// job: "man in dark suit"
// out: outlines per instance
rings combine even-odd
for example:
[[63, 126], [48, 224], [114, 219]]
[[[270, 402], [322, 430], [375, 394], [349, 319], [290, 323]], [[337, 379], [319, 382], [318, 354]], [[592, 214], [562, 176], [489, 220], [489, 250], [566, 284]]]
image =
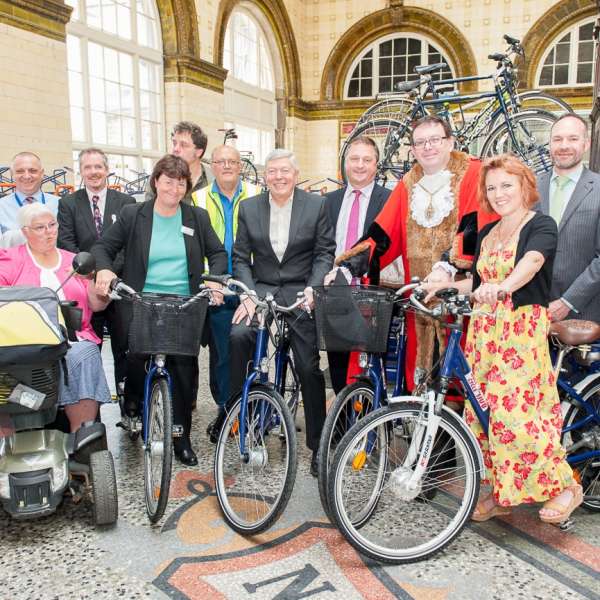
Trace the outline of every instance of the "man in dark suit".
[[[379, 150], [375, 142], [367, 136], [361, 136], [355, 139], [348, 149], [345, 162], [346, 186], [325, 195], [327, 212], [335, 232], [336, 244], [336, 256], [340, 255], [351, 247], [366, 234], [370, 226], [383, 207], [391, 192], [387, 189], [374, 183], [379, 157]], [[346, 386], [346, 378], [350, 353], [328, 352], [329, 371], [333, 389], [336, 395]]]
[[540, 195], [539, 209], [554, 218], [558, 225], [558, 244], [554, 263], [551, 295], [553, 299], [549, 305], [549, 314], [553, 321], [572, 318], [600, 321], [600, 176], [583, 166], [583, 158], [590, 145], [586, 120], [575, 114], [569, 112], [554, 123], [551, 130], [550, 151], [553, 162], [553, 171], [537, 178]]
[[[262, 296], [270, 292], [280, 304], [289, 305], [295, 301], [297, 293], [304, 291], [312, 305], [312, 286], [322, 285], [325, 276], [333, 265], [335, 246], [333, 231], [326, 211], [324, 198], [307, 193], [295, 187], [298, 179], [298, 169], [293, 153], [280, 149], [270, 153], [265, 162], [266, 183], [269, 191], [244, 201], [239, 207], [238, 228], [233, 251], [233, 275]], [[315, 324], [308, 314], [300, 312], [289, 319], [291, 334], [291, 345], [300, 382], [304, 404], [307, 446], [312, 450], [311, 474], [317, 475], [317, 453], [321, 431], [325, 417], [325, 381], [319, 366]], [[231, 335], [231, 392], [241, 391], [248, 363], [251, 359], [256, 332], [253, 322], [255, 306], [251, 299], [245, 298], [234, 314]]]
[[[109, 172], [108, 158], [102, 150], [95, 148], [89, 148], [81, 151], [79, 155], [79, 166], [84, 187], [73, 193], [60, 199], [58, 207], [58, 218], [59, 228], [57, 246], [72, 252], [89, 251], [99, 237], [115, 223], [123, 206], [136, 202], [132, 197], [107, 187], [107, 179]], [[114, 307], [111, 303], [106, 310], [94, 314], [91, 325], [102, 340], [104, 324], [107, 324], [111, 337], [111, 348], [113, 353], [116, 385], [123, 381], [125, 374], [125, 359], [126, 341], [120, 340], [119, 335], [114, 326]], [[114, 262], [113, 271], [119, 275], [123, 265], [123, 258], [121, 253]]]

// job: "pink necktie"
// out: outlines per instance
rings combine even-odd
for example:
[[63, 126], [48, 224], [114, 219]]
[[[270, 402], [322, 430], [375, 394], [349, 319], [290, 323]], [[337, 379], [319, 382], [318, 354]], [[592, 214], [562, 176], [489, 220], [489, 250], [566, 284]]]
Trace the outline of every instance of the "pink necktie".
[[354, 198], [351, 209], [348, 222], [345, 246], [346, 251], [350, 249], [356, 242], [359, 236], [359, 226], [360, 204], [360, 200], [361, 190], [353, 190]]

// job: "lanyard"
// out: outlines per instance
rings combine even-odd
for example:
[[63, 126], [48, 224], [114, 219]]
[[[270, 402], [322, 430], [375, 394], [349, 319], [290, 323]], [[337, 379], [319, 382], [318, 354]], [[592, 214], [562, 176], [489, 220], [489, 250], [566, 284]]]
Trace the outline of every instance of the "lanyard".
[[[15, 198], [17, 203], [19, 207], [22, 207], [23, 206], [23, 202], [19, 199], [18, 195], [15, 191]], [[45, 205], [46, 204], [45, 199], [44, 193], [42, 190], [41, 195], [41, 203]]]

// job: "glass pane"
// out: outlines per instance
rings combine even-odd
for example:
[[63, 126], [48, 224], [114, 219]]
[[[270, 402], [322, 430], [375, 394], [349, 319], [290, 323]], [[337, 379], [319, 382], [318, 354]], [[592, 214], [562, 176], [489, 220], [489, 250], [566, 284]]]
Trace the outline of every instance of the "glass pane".
[[408, 46], [408, 53], [411, 54], [421, 54], [421, 41], [416, 39], [409, 39]]
[[67, 39], [67, 48], [68, 66], [69, 70], [81, 72], [82, 71], [81, 54], [81, 47], [79, 38], [68, 34]]
[[122, 145], [121, 126], [121, 119], [118, 115], [110, 114], [106, 114], [107, 132], [107, 144], [118, 146]]
[[361, 73], [363, 77], [367, 77], [368, 78], [372, 76], [372, 62], [374, 62], [370, 59], [365, 60], [361, 61]]
[[554, 85], [566, 85], [568, 82], [568, 65], [560, 65], [555, 67], [555, 74]]
[[106, 125], [106, 117], [105, 113], [101, 112], [92, 111], [91, 114], [92, 136], [92, 142], [99, 144], [107, 144]]
[[578, 62], [593, 62], [593, 58], [594, 44], [593, 42], [580, 42], [578, 49]]
[[359, 63], [355, 68], [352, 74], [351, 79], [355, 79], [359, 77], [361, 72], [361, 63]]
[[90, 76], [104, 77], [104, 65], [103, 50], [101, 46], [92, 42], [88, 42], [88, 67]]
[[406, 57], [395, 57], [393, 60], [393, 74], [396, 75], [402, 74], [402, 75], [406, 74]]
[[380, 56], [391, 56], [392, 54], [392, 47], [393, 43], [392, 40], [390, 40], [380, 44], [379, 48], [379, 52]]
[[379, 80], [379, 92], [387, 92], [391, 91], [392, 81], [391, 77], [380, 77]]
[[98, 78], [90, 78], [89, 83], [91, 108], [94, 110], [103, 111], [105, 110], [105, 96], [104, 81]]
[[101, 15], [100, 0], [87, 0], [86, 5], [86, 19], [88, 26], [95, 28], [100, 29], [102, 28]]
[[69, 71], [69, 95], [70, 105], [73, 106], [84, 107], [83, 86], [83, 82], [82, 75], [73, 71]]
[[407, 39], [403, 37], [399, 39], [399, 50], [396, 54], [406, 54], [407, 50]]
[[116, 6], [113, 4], [104, 2], [102, 8], [102, 29], [108, 33], [117, 34], [117, 15]]
[[373, 56], [373, 51], [372, 49], [364, 55], [364, 58], [372, 58]]
[[577, 84], [592, 84], [592, 63], [586, 63], [578, 65], [577, 70]]
[[138, 14], [137, 20], [138, 34], [138, 41], [141, 45], [152, 48], [158, 49], [156, 30], [156, 23], [149, 18], [143, 15]]
[[545, 66], [554, 64], [554, 48], [552, 48], [547, 57], [544, 63]]
[[568, 33], [559, 40], [558, 43], [570, 43], [571, 35], [572, 34]]
[[361, 90], [360, 95], [363, 97], [367, 97], [372, 95], [372, 80], [370, 79], [364, 79], [361, 81], [361, 85], [360, 90]]
[[592, 22], [579, 27], [579, 41], [586, 40], [593, 40], [593, 33], [594, 23]]
[[134, 115], [134, 91], [132, 87], [128, 86], [120, 86], [120, 96], [121, 114], [133, 117]]
[[541, 71], [539, 83], [540, 86], [548, 86], [553, 84], [553, 70], [552, 66], [544, 66]]
[[419, 66], [421, 62], [421, 58], [420, 54], [415, 56], [410, 56], [408, 57], [406, 70], [408, 74], [413, 74], [414, 72], [415, 67]]
[[556, 58], [555, 60], [556, 64], [568, 64], [569, 62], [570, 48], [570, 44], [558, 44], [556, 47], [556, 55], [555, 53]]
[[75, 141], [86, 141], [85, 130], [84, 109], [72, 106], [71, 107], [70, 111], [71, 119], [71, 123], [72, 139]]
[[117, 13], [118, 35], [123, 38], [128, 40], [132, 39], [131, 22], [131, 11], [129, 7], [125, 7], [121, 5], [117, 5]]
[[131, 118], [122, 118], [122, 130], [123, 142], [122, 142], [125, 147], [136, 147], [136, 126], [135, 119]]
[[104, 47], [104, 62], [105, 69], [104, 74], [105, 78], [114, 81], [119, 81], [119, 69], [118, 54], [116, 50]]
[[119, 82], [125, 84], [130, 85], [134, 85], [133, 76], [133, 58], [131, 55], [123, 53], [119, 53], [119, 71], [120, 75]]
[[120, 87], [117, 83], [109, 82], [105, 82], [106, 111], [110, 113], [120, 113]]
[[145, 121], [141, 121], [141, 138], [142, 148], [146, 150], [152, 149], [153, 144], [152, 143], [152, 123]]
[[359, 80], [357, 79], [352, 79], [350, 82], [348, 90], [348, 96], [351, 97], [358, 97], [359, 95]]
[[392, 63], [391, 58], [380, 58], [379, 61], [379, 70], [380, 76], [386, 76], [391, 75], [391, 71]]

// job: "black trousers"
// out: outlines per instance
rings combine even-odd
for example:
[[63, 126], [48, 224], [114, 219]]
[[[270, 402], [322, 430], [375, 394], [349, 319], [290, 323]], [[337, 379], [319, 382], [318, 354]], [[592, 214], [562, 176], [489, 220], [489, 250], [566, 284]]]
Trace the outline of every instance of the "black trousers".
[[347, 384], [347, 373], [350, 356], [350, 353], [344, 352], [327, 352], [330, 378], [332, 383], [332, 387], [337, 397], [340, 392]]
[[[290, 335], [291, 348], [294, 355], [296, 369], [300, 380], [301, 390], [304, 406], [306, 429], [306, 445], [313, 451], [317, 450], [326, 412], [325, 399], [325, 383], [323, 374], [319, 366], [319, 355], [316, 342], [316, 331], [314, 322], [303, 312], [299, 317], [295, 314], [289, 317]], [[232, 326], [230, 337], [231, 390], [232, 394], [241, 392], [247, 371], [251, 368], [251, 363], [253, 356], [257, 327], [255, 322], [248, 327], [244, 322]]]
[[[192, 406], [195, 401], [194, 393], [198, 388], [198, 357], [182, 356], [167, 356], [166, 367], [171, 377], [172, 389], [173, 424], [183, 426], [183, 438], [175, 438], [176, 448], [185, 440], [189, 443], [192, 418], [191, 414]], [[141, 410], [143, 399], [146, 369], [145, 364], [149, 357], [137, 355], [127, 354], [127, 375], [125, 391], [125, 398], [126, 406], [137, 406]]]
[[127, 339], [122, 340], [122, 335], [119, 335], [119, 329], [116, 325], [116, 307], [114, 302], [109, 304], [105, 310], [97, 312], [92, 315], [91, 324], [93, 329], [100, 339], [102, 344], [104, 329], [105, 324], [110, 334], [111, 351], [113, 355], [114, 365], [115, 389], [118, 390], [118, 384], [124, 380], [127, 373], [127, 360], [126, 356], [128, 346]]

